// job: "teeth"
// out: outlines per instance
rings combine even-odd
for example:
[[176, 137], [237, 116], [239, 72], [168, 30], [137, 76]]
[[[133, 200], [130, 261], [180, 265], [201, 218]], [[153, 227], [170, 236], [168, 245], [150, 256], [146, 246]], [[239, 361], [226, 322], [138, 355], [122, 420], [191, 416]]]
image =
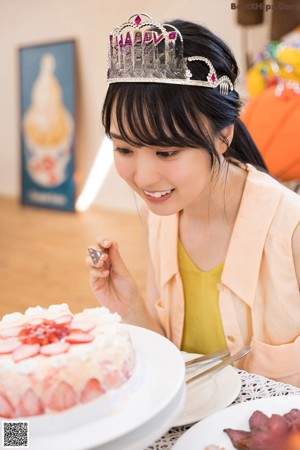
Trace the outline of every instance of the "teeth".
[[149, 192], [145, 190], [144, 191], [146, 195], [147, 193], [147, 195], [155, 198], [159, 198], [170, 193], [172, 189], [169, 189], [171, 190], [156, 192]]

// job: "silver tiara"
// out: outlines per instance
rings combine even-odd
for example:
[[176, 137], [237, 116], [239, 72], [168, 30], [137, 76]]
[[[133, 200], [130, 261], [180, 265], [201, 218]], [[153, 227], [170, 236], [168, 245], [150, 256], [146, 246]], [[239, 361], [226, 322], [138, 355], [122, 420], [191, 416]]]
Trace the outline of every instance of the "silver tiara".
[[[130, 17], [128, 21], [115, 28], [110, 35], [108, 58], [108, 83], [130, 82], [161, 83], [187, 85], [214, 88], [218, 87], [222, 94], [226, 94], [234, 89], [233, 84], [227, 75], [219, 78], [213, 65], [208, 59], [202, 56], [195, 56], [184, 58], [183, 53], [183, 39], [180, 31], [171, 25], [158, 23], [146, 14], [136, 14]], [[192, 79], [193, 74], [186, 63], [196, 61], [203, 61], [209, 69], [205, 80]], [[141, 16], [145, 17], [144, 21]]]

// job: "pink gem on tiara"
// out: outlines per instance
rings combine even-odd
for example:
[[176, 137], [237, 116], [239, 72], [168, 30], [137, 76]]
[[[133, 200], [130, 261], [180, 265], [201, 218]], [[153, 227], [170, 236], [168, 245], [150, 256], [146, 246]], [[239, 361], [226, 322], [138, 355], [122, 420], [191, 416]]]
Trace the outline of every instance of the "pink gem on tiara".
[[139, 25], [140, 24], [142, 20], [140, 16], [138, 14], [137, 17], [136, 16], [135, 21], [136, 25]]
[[172, 40], [176, 38], [176, 32], [174, 31], [172, 32], [170, 32], [169, 35], [169, 39]]
[[[108, 59], [108, 83], [131, 82], [158, 83], [176, 84], [214, 88], [219, 87], [220, 92], [226, 95], [233, 90], [233, 85], [228, 76], [218, 77], [212, 63], [206, 58], [202, 56], [195, 56], [184, 58], [183, 53], [184, 42], [180, 31], [171, 25], [158, 23], [146, 14], [136, 14], [111, 32]], [[194, 62], [207, 64], [208, 70], [206, 80], [193, 79], [192, 68]]]

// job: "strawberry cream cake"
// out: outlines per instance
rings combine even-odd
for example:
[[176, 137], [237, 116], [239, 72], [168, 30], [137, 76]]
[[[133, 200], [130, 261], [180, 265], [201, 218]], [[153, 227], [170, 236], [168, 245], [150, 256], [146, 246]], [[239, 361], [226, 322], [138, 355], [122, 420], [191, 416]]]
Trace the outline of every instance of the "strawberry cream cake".
[[0, 323], [0, 417], [13, 418], [42, 415], [61, 412], [99, 398], [105, 398], [105, 394], [118, 390], [133, 374], [136, 362], [136, 354], [128, 332], [120, 322], [120, 316], [104, 307], [85, 309], [77, 314], [71, 314], [67, 304], [51, 305], [48, 309], [38, 307], [30, 308], [23, 314], [15, 312], [4, 316]]

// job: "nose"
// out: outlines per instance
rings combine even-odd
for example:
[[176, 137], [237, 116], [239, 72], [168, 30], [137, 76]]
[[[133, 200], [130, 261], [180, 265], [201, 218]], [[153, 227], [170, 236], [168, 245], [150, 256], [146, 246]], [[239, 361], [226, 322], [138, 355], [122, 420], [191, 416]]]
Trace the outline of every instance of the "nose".
[[148, 154], [142, 150], [138, 155], [136, 159], [135, 170], [135, 183], [140, 187], [146, 189], [148, 186], [149, 190], [151, 186], [155, 186], [158, 182], [160, 178], [159, 170], [157, 162], [154, 155]]

